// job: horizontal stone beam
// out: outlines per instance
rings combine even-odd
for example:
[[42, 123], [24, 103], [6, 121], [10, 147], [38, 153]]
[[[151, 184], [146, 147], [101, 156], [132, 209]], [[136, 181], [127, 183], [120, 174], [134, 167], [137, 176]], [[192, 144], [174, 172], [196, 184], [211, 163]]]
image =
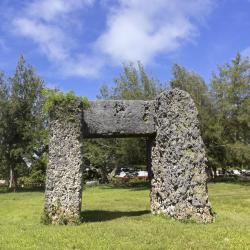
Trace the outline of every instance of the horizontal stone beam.
[[83, 138], [112, 137], [140, 136], [149, 136], [155, 134], [154, 115], [154, 101], [128, 100], [111, 100], [107, 101], [95, 101], [90, 103], [90, 107], [83, 112]]

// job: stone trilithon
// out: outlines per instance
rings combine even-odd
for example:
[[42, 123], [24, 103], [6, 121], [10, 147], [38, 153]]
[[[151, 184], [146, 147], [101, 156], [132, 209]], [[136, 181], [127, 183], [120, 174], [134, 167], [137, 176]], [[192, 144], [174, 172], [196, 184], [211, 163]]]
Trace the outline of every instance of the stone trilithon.
[[70, 114], [56, 106], [50, 114], [49, 153], [49, 160], [47, 171], [44, 214], [49, 222], [56, 224], [66, 224], [77, 223], [80, 219], [81, 206], [82, 176], [82, 139], [87, 138], [114, 137], [137, 136], [149, 137], [147, 149], [150, 169], [151, 185], [150, 201], [152, 214], [163, 214], [178, 219], [191, 219], [201, 223], [212, 222], [214, 217], [208, 200], [205, 151], [203, 142], [200, 134], [196, 108], [189, 94], [177, 89], [161, 93], [154, 101], [101, 101], [91, 102], [90, 107], [84, 111], [81, 107], [81, 103], [75, 103], [75, 107], [71, 108]]

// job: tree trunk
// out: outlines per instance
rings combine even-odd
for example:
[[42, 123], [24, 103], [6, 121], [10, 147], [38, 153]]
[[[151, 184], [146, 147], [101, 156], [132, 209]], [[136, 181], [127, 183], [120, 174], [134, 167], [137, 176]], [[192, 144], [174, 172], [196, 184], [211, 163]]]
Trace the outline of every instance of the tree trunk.
[[15, 170], [14, 172], [13, 167], [10, 167], [9, 179], [9, 183], [8, 187], [10, 191], [11, 190], [13, 189], [14, 192], [16, 192], [17, 184], [17, 179], [15, 174]]
[[110, 174], [108, 174], [108, 177], [109, 181], [113, 181], [112, 180], [115, 175], [118, 168], [116, 165]]
[[108, 183], [109, 182], [108, 178], [108, 174], [106, 170], [106, 168], [101, 167], [100, 170], [101, 179], [101, 183]]
[[215, 179], [217, 176], [217, 167], [212, 167], [213, 171], [213, 178]]
[[9, 183], [8, 187], [11, 191], [13, 184], [13, 171], [12, 167], [10, 167], [9, 178]]

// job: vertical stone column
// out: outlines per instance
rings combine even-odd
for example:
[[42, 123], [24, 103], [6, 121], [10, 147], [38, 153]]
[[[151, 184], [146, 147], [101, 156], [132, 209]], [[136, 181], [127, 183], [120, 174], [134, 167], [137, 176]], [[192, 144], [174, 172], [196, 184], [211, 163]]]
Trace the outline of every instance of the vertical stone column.
[[79, 222], [81, 209], [82, 185], [82, 171], [81, 132], [82, 120], [81, 103], [75, 103], [75, 106], [68, 108], [57, 106], [56, 105], [50, 113], [49, 134], [49, 160], [47, 168], [44, 217], [45, 223], [60, 224], [74, 224]]
[[155, 105], [155, 116], [156, 136], [154, 144], [152, 148], [152, 166], [153, 178], [151, 182], [151, 209], [153, 214], [163, 214], [178, 219], [192, 219], [198, 222], [206, 223], [213, 221], [213, 214], [208, 199], [207, 189], [206, 160], [204, 146], [202, 139], [200, 135], [199, 126], [197, 116], [198, 114], [193, 101], [187, 92], [176, 89], [171, 91], [162, 93], [156, 100]]

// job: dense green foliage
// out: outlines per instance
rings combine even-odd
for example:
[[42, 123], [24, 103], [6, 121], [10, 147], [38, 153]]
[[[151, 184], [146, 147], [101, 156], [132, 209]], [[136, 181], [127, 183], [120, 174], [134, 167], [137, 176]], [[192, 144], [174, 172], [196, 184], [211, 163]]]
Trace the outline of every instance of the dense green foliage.
[[206, 147], [209, 168], [216, 170], [216, 168], [220, 166], [221, 160], [221, 154], [219, 146], [218, 148], [220, 137], [218, 134], [218, 125], [216, 120], [214, 103], [212, 101], [211, 95], [209, 89], [204, 80], [197, 73], [187, 70], [183, 67], [179, 65], [174, 65], [173, 70], [173, 78], [170, 82], [171, 88], [179, 88], [186, 91], [190, 94], [194, 101], [198, 110], [199, 116], [200, 126], [202, 137]]
[[55, 106], [57, 106], [57, 108], [61, 108], [62, 112], [63, 111], [72, 105], [73, 105], [77, 102], [81, 102], [86, 109], [89, 105], [88, 99], [85, 97], [80, 97], [75, 95], [73, 91], [70, 91], [66, 93], [60, 92], [62, 91], [52, 89], [44, 88], [42, 91], [42, 93], [45, 99], [45, 101], [43, 105], [43, 109], [45, 113], [47, 113]]
[[214, 114], [216, 118], [216, 124], [219, 135], [220, 143], [218, 146], [222, 150], [220, 150], [223, 155], [222, 159], [220, 163], [224, 167], [232, 166], [232, 167], [236, 166], [246, 168], [250, 166], [250, 63], [249, 59], [242, 58], [238, 53], [236, 57], [230, 64], [226, 64], [219, 67], [218, 73], [213, 75], [212, 82], [212, 99], [214, 107]]
[[17, 184], [17, 177], [25, 175], [28, 175], [34, 171], [42, 171], [45, 175], [46, 157], [43, 155], [46, 150], [47, 131], [46, 131], [44, 122], [45, 115], [42, 111], [42, 105], [43, 101], [42, 90], [44, 85], [42, 80], [37, 76], [31, 66], [27, 66], [22, 56], [21, 57], [16, 68], [14, 75], [7, 80], [2, 76], [0, 82], [0, 92], [1, 98], [0, 105], [0, 115], [1, 119], [0, 130], [0, 159], [1, 177], [9, 180], [9, 186], [15, 188]]
[[0, 248], [5, 250], [12, 249], [107, 249], [220, 249], [249, 249], [250, 241], [250, 202], [249, 197], [250, 185], [216, 183], [208, 186], [211, 203], [217, 215], [215, 222], [211, 224], [203, 225], [181, 222], [150, 214], [149, 201], [149, 190], [143, 187], [133, 188], [112, 188], [105, 186], [86, 188], [83, 193], [83, 222], [80, 226], [68, 227], [48, 225], [44, 226], [39, 223], [43, 202], [44, 194], [40, 192], [6, 193], [0, 194]]
[[178, 65], [174, 65], [173, 72], [174, 78], [170, 82], [171, 86], [180, 88], [190, 93], [198, 108], [201, 128], [202, 137], [206, 146], [208, 158], [208, 166], [214, 170], [218, 167], [226, 168], [230, 167], [235, 168], [250, 168], [250, 77], [250, 62], [248, 58], [242, 58], [238, 53], [235, 59], [230, 63], [218, 67], [218, 72], [213, 74], [210, 86], [207, 86], [204, 81], [200, 76], [193, 72], [188, 71], [184, 68]]

